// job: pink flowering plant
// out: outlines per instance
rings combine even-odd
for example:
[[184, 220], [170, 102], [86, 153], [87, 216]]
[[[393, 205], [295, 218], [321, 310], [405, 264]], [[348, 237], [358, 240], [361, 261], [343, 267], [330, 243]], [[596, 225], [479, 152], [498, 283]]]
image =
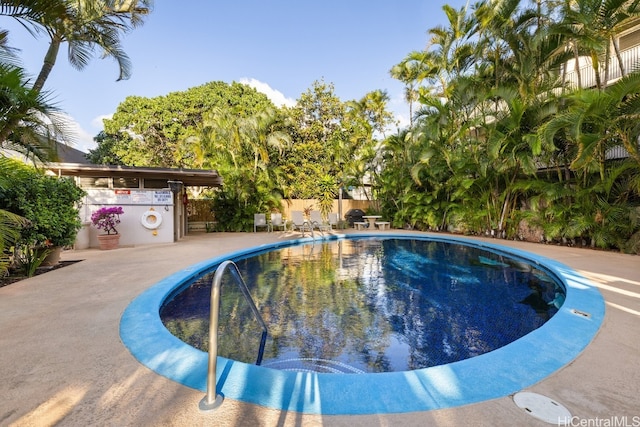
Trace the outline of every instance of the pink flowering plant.
[[115, 206], [111, 207], [103, 207], [93, 212], [91, 216], [91, 220], [94, 226], [108, 234], [118, 234], [116, 226], [121, 222], [119, 216], [124, 214], [123, 208], [119, 206]]

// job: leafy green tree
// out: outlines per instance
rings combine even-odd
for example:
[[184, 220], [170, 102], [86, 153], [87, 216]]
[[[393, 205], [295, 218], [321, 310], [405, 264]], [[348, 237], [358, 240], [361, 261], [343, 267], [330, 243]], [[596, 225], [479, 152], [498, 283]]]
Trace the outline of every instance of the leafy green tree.
[[333, 206], [333, 202], [337, 195], [337, 191], [336, 190], [337, 186], [335, 177], [329, 175], [325, 175], [318, 184], [317, 196], [319, 208], [323, 219], [327, 219], [328, 215], [331, 211]]
[[109, 135], [103, 130], [94, 138], [94, 142], [98, 145], [95, 149], [90, 149], [86, 156], [88, 161], [94, 164], [111, 165], [123, 165], [122, 161], [114, 152], [114, 147], [117, 142], [113, 137]]
[[112, 118], [104, 121], [109, 155], [127, 165], [166, 167], [193, 167], [203, 163], [202, 153], [194, 152], [191, 137], [196, 135], [198, 125], [202, 123], [206, 114], [216, 109], [231, 111], [241, 117], [248, 117], [274, 106], [266, 96], [243, 84], [237, 83], [212, 82], [183, 91], [152, 98], [132, 96], [125, 99], [118, 107]]
[[292, 120], [287, 130], [291, 136], [291, 146], [289, 150], [283, 153], [282, 166], [286, 182], [284, 190], [286, 197], [297, 198], [314, 198], [316, 194], [316, 185], [325, 175], [338, 176], [340, 163], [346, 161], [346, 157], [335, 158], [337, 154], [343, 156], [349, 155], [347, 151], [342, 152], [336, 149], [345, 139], [343, 125], [346, 106], [335, 94], [333, 85], [317, 80], [308, 91], [302, 94], [297, 101], [296, 106], [288, 110]]
[[378, 144], [377, 135], [384, 135], [393, 118], [386, 108], [389, 96], [383, 91], [372, 91], [357, 101], [342, 102], [334, 93], [333, 85], [317, 80], [308, 91], [301, 95], [295, 107], [288, 110], [292, 118], [292, 123], [288, 128], [292, 142], [290, 149], [281, 156], [285, 182], [284, 193], [286, 197], [299, 198], [324, 198], [327, 194], [327, 188], [320, 189], [319, 183], [328, 183], [327, 177], [333, 177], [334, 187], [328, 192], [336, 195], [340, 186], [361, 186], [370, 179], [375, 177], [379, 159], [376, 148]]

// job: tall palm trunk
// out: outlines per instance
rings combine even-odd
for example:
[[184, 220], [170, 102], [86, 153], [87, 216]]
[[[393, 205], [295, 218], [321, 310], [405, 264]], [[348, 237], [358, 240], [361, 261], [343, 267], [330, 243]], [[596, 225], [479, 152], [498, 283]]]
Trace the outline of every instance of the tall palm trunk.
[[575, 69], [577, 81], [578, 89], [582, 89], [583, 88], [581, 75], [580, 64], [580, 59], [577, 44], [574, 42], [572, 42], [572, 47], [574, 55], [575, 61], [574, 67]]
[[504, 230], [507, 214], [510, 213], [511, 207], [512, 206], [511, 199], [512, 191], [511, 189], [517, 177], [518, 173], [518, 169], [516, 169], [512, 175], [509, 181], [510, 181], [505, 189], [505, 196], [498, 225], [498, 231], [502, 232]]
[[596, 83], [596, 87], [598, 90], [602, 90], [602, 84], [600, 70], [600, 63], [598, 58], [597, 53], [593, 52], [591, 54], [591, 61], [592, 67], [595, 77]]
[[41, 91], [53, 68], [56, 62], [57, 57], [61, 43], [60, 38], [54, 36], [51, 40], [43, 62], [43, 65], [37, 78], [34, 84], [32, 89], [38, 92]]
[[604, 74], [604, 78], [602, 84], [602, 90], [605, 90], [607, 86], [610, 79], [610, 47], [608, 44], [605, 50], [605, 55]]
[[614, 50], [618, 63], [620, 69], [621, 77], [625, 77], [626, 75], [626, 71], [622, 56], [620, 50], [618, 42], [616, 38], [617, 37], [611, 36], [611, 40]]

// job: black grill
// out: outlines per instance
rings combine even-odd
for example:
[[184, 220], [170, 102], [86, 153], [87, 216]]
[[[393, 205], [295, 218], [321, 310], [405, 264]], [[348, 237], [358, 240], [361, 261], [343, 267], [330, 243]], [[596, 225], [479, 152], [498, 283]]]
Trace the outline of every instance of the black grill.
[[352, 228], [354, 226], [354, 222], [364, 222], [364, 218], [365, 212], [359, 209], [351, 209], [345, 213], [345, 219], [349, 224]]

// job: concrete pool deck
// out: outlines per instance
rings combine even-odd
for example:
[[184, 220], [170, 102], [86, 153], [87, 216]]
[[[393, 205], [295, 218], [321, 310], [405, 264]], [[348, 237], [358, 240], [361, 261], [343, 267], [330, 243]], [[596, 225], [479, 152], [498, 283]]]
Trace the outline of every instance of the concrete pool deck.
[[[120, 315], [134, 298], [163, 278], [184, 267], [228, 252], [284, 239], [297, 238], [299, 233], [228, 233], [194, 234], [177, 243], [123, 248], [112, 251], [87, 250], [63, 252], [63, 260], [83, 261], [0, 289], [0, 379], [0, 425], [31, 426], [61, 425], [66, 426], [110, 425], [125, 426], [192, 426], [197, 425], [240, 426], [309, 425], [313, 426], [434, 425], [501, 425], [538, 426], [547, 424], [527, 414], [508, 397], [455, 408], [413, 413], [339, 416], [313, 415], [279, 411], [227, 399], [215, 413], [201, 413], [197, 406], [203, 394], [162, 377], [140, 364], [122, 344], [119, 334]], [[575, 418], [571, 423], [622, 420], [632, 425], [640, 423], [640, 310], [640, 257], [597, 251], [487, 239], [491, 242], [524, 250], [566, 264], [597, 284], [606, 302], [605, 319], [593, 342], [571, 363], [527, 390], [547, 396], [565, 406]]]

